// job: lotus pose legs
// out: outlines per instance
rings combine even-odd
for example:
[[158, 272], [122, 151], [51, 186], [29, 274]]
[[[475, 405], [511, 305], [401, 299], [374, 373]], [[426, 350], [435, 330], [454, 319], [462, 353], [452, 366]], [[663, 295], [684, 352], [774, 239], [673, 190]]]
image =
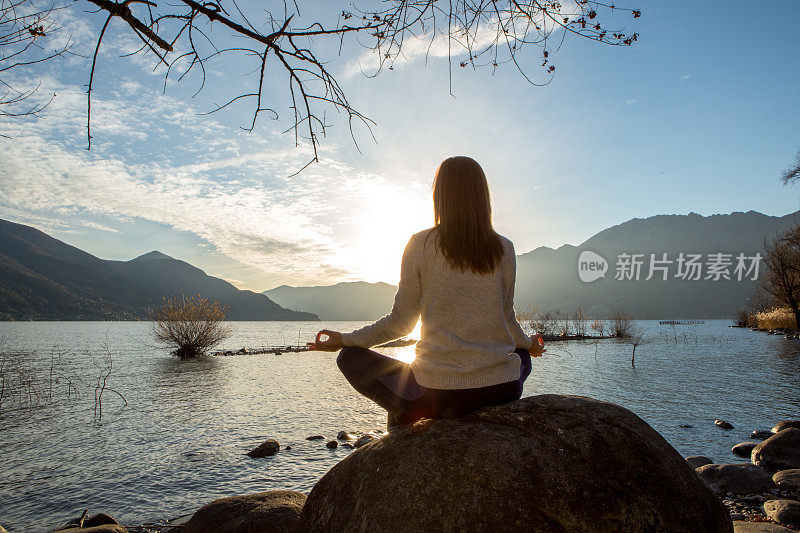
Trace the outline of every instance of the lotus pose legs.
[[426, 388], [417, 383], [411, 365], [368, 349], [354, 346], [342, 348], [337, 358], [337, 365], [354, 389], [388, 411], [388, 426], [411, 423], [421, 418], [456, 418], [482, 407], [501, 404], [521, 398], [523, 384], [532, 369], [530, 352], [524, 349], [515, 350], [521, 361], [520, 376], [518, 380], [485, 387], [452, 390]]

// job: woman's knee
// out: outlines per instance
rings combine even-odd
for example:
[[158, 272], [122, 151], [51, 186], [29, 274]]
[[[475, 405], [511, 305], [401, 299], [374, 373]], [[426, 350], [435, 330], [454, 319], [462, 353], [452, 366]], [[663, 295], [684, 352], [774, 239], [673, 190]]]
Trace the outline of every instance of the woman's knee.
[[354, 364], [357, 357], [359, 348], [352, 346], [345, 346], [340, 351], [337, 357], [337, 365], [341, 372], [346, 375], [350, 375], [355, 365]]

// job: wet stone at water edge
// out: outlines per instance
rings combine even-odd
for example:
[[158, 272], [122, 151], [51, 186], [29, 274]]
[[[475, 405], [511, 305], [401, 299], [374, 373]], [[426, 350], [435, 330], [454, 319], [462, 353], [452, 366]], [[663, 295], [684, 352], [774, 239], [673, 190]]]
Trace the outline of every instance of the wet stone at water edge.
[[269, 439], [254, 449], [247, 453], [250, 457], [257, 458], [271, 456], [277, 453], [280, 449], [280, 445], [277, 440]]

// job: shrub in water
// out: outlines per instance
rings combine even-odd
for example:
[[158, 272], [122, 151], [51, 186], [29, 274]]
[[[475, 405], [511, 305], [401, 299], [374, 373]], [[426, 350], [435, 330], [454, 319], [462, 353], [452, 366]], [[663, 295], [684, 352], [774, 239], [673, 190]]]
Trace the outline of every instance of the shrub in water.
[[199, 297], [180, 296], [164, 298], [162, 306], [156, 309], [151, 309], [150, 314], [153, 325], [153, 332], [157, 340], [175, 349], [173, 353], [182, 358], [189, 358], [199, 356], [229, 336], [231, 332], [230, 327], [224, 324], [227, 308], [214, 301]]

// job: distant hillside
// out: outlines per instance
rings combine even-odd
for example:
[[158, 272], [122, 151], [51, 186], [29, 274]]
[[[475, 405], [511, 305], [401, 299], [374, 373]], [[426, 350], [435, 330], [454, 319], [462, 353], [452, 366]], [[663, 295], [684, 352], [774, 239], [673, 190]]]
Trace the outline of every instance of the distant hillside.
[[[528, 304], [535, 304], [541, 309], [571, 312], [581, 305], [592, 316], [605, 318], [611, 310], [620, 309], [642, 319], [673, 318], [719, 318], [732, 316], [755, 291], [757, 280], [684, 280], [676, 277], [678, 254], [702, 254], [704, 264], [708, 254], [729, 253], [734, 261], [739, 252], [751, 257], [763, 250], [763, 242], [800, 221], [800, 211], [779, 218], [750, 211], [704, 217], [695, 213], [684, 215], [660, 215], [642, 219], [634, 219], [601, 231], [578, 246], [565, 245], [556, 249], [541, 247], [517, 257], [517, 279], [515, 303], [518, 310]], [[327, 320], [373, 320], [390, 311], [396, 286], [368, 283], [340, 283], [329, 287], [278, 287], [264, 293], [282, 305], [313, 312]], [[585, 249], [599, 254], [609, 263], [605, 277], [588, 284], [578, 278], [578, 257]], [[616, 280], [617, 255], [623, 253], [644, 255], [639, 280]], [[673, 263], [667, 266], [668, 280], [661, 280], [658, 272], [647, 282], [650, 253], [661, 259], [664, 252]], [[705, 264], [700, 277], [706, 276]], [[734, 263], [728, 271], [733, 275]], [[763, 262], [758, 274], [763, 274]]]
[[302, 287], [294, 287], [283, 285], [262, 293], [274, 301], [283, 306], [314, 313], [324, 320], [361, 321], [374, 320], [388, 313], [391, 309], [397, 288], [392, 285], [384, 283], [350, 282], [345, 282], [330, 286]]
[[49, 236], [33, 227], [0, 220], [0, 320], [97, 320], [142, 319], [147, 317], [147, 307], [170, 295], [200, 295], [217, 301], [229, 307], [228, 318], [232, 320], [317, 320], [315, 315], [283, 308], [264, 295], [238, 289], [226, 281], [206, 275], [203, 271], [187, 263], [154, 251], [129, 261], [111, 261], [103, 260]]
[[[800, 211], [779, 218], [752, 211], [704, 217], [695, 213], [684, 215], [660, 215], [642, 219], [634, 219], [601, 231], [578, 246], [565, 245], [557, 249], [541, 247], [517, 257], [518, 270], [515, 302], [518, 308], [525, 303], [537, 303], [541, 308], [571, 312], [580, 304], [593, 316], [605, 316], [610, 310], [621, 309], [639, 318], [708, 318], [732, 316], [753, 293], [758, 282], [750, 280], [685, 280], [676, 278], [678, 254], [701, 254], [703, 258], [702, 278], [706, 278], [708, 254], [722, 253], [734, 255], [729, 271], [732, 279], [736, 255], [743, 252], [747, 257], [763, 251], [764, 241], [800, 221]], [[584, 249], [598, 253], [609, 263], [605, 277], [589, 283], [582, 282], [578, 276], [578, 257]], [[645, 255], [639, 280], [615, 280], [618, 256], [622, 253]], [[663, 253], [667, 253], [668, 280], [662, 280], [660, 272], [655, 272], [653, 278], [647, 282], [650, 253], [661, 259]], [[762, 261], [759, 275], [764, 274]]]

